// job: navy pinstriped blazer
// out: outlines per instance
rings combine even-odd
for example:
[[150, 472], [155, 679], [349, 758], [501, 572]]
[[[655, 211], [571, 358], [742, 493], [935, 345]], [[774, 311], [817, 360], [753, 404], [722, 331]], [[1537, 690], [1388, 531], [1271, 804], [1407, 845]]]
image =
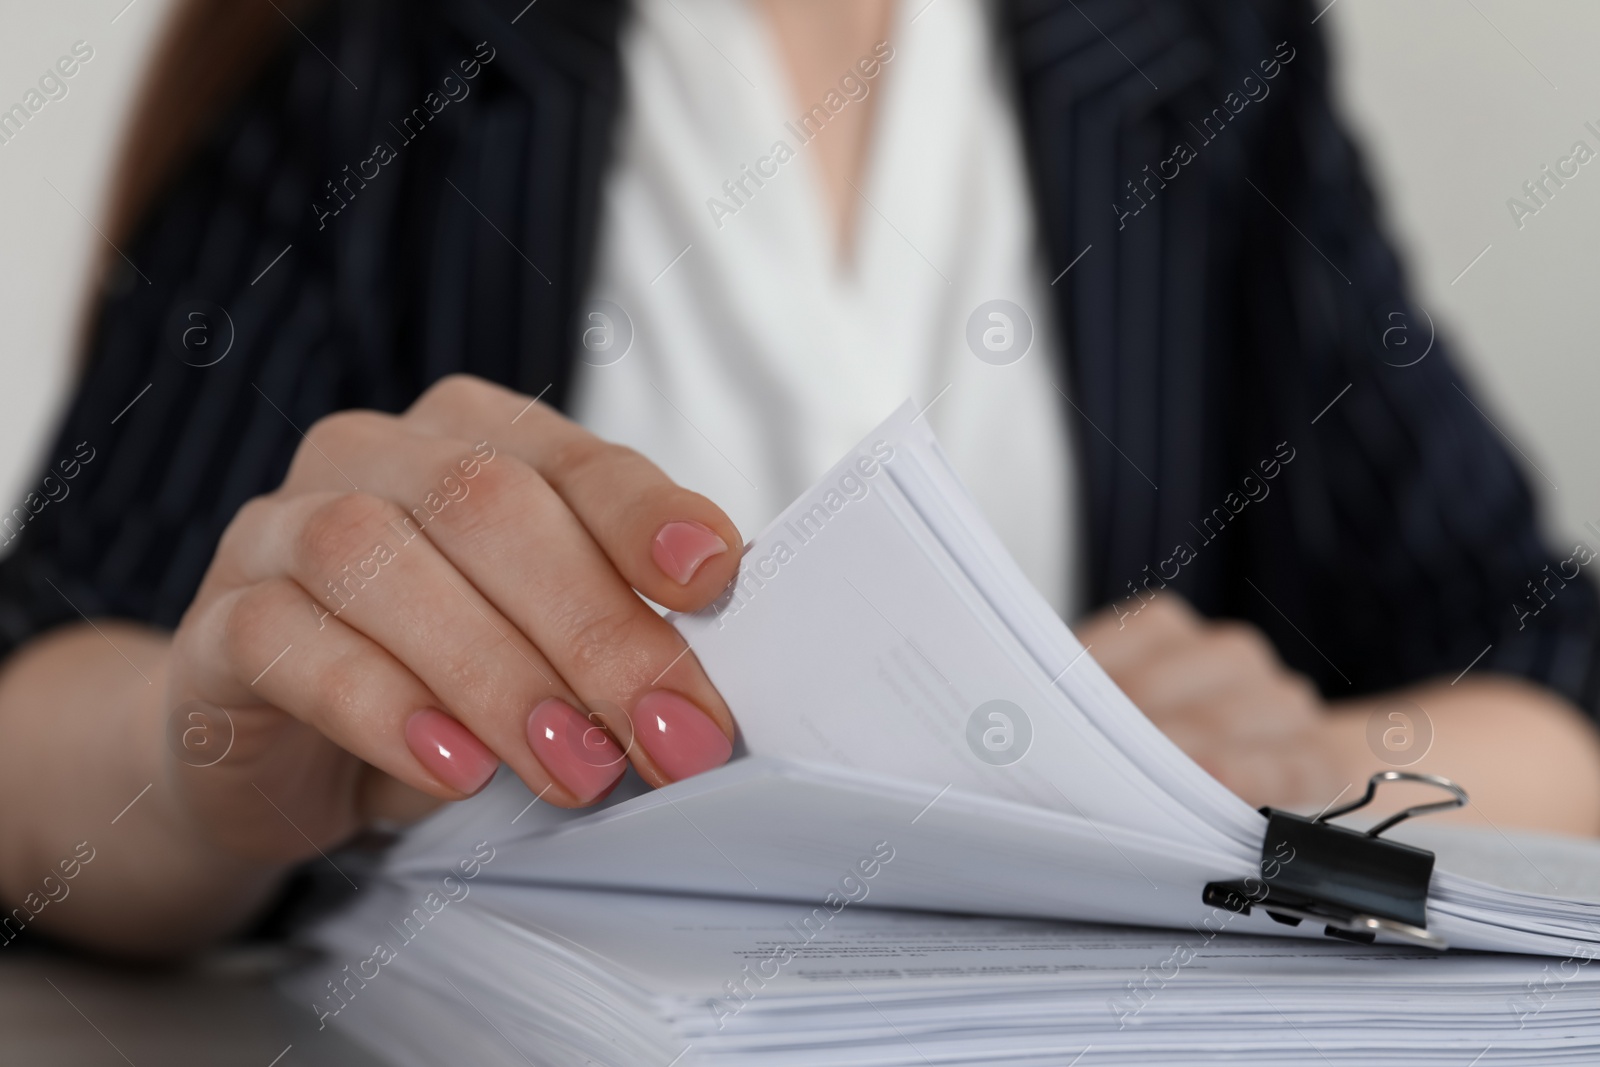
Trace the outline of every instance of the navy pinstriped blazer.
[[[1079, 462], [1085, 587], [1096, 604], [1167, 583], [1209, 615], [1250, 619], [1331, 698], [1463, 671], [1487, 668], [1527, 676], [1596, 711], [1600, 604], [1587, 580], [1549, 582], [1568, 550], [1542, 544], [1528, 487], [1438, 342], [1424, 358], [1428, 318], [1410, 303], [1355, 152], [1330, 111], [1328, 55], [1302, 0], [1011, 0], [1000, 7], [1051, 277], [1093, 247], [1054, 287]], [[592, 262], [601, 184], [619, 98], [619, 0], [341, 0], [289, 46], [148, 216], [127, 253], [135, 265], [103, 302], [85, 376], [51, 457], [53, 467], [88, 448], [65, 497], [33, 508], [0, 572], [0, 633], [5, 649], [82, 611], [175, 625], [194, 592], [223, 529], [242, 502], [277, 485], [307, 424], [342, 407], [400, 410], [440, 375], [468, 371], [562, 403], [567, 391], [577, 309]], [[193, 306], [224, 308], [235, 332], [228, 357], [206, 368], [176, 341]], [[400, 124], [461, 60], [491, 54], [465, 100], [448, 104], [407, 142]], [[333, 216], [326, 181], [362, 169], [379, 141], [396, 152]]]

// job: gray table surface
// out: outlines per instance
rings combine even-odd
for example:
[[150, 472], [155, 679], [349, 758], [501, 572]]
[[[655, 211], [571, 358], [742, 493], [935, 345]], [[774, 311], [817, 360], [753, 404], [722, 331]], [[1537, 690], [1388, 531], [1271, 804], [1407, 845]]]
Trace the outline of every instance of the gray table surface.
[[231, 1065], [242, 1067], [382, 1067], [382, 1063], [329, 1028], [318, 1032], [316, 1017], [308, 1006], [291, 1003], [276, 992], [262, 959], [238, 956], [179, 971], [161, 971], [121, 968], [80, 959], [39, 946], [24, 946], [20, 940], [0, 951], [0, 1064], [39, 1067], [177, 1067]]

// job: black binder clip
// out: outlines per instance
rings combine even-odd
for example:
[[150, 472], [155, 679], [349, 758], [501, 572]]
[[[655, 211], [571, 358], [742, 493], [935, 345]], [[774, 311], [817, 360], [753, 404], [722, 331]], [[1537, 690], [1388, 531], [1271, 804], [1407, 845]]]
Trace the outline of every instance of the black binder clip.
[[[1325, 924], [1325, 935], [1371, 944], [1379, 932], [1412, 944], [1439, 949], [1447, 948], [1444, 940], [1426, 929], [1426, 902], [1435, 853], [1379, 837], [1382, 832], [1412, 816], [1460, 807], [1469, 801], [1461, 786], [1438, 775], [1386, 770], [1372, 776], [1362, 799], [1312, 818], [1262, 807], [1269, 821], [1262, 847], [1261, 877], [1206, 884], [1202, 897], [1205, 904], [1248, 915], [1252, 906], [1261, 906], [1272, 919], [1292, 926], [1306, 920]], [[1452, 799], [1405, 809], [1363, 833], [1331, 824], [1327, 820], [1356, 810], [1371, 802], [1380, 781], [1419, 781], [1451, 791]]]

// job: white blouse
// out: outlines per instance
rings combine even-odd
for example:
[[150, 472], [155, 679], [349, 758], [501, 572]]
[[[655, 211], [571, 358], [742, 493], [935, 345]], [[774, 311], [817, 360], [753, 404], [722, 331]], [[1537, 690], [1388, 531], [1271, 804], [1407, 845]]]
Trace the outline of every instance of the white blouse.
[[[626, 90], [613, 161], [603, 193], [600, 241], [575, 386], [574, 414], [588, 429], [642, 451], [676, 480], [720, 504], [749, 538], [908, 396], [925, 413], [959, 474], [1024, 570], [1059, 613], [1076, 609], [1077, 528], [1070, 515], [1075, 472], [1055, 374], [1056, 345], [1016, 118], [1006, 92], [982, 0], [902, 3], [888, 39], [839, 77], [839, 90], [816, 101], [796, 101], [772, 31], [748, 0], [637, 0], [622, 41]], [[841, 266], [834, 247], [835, 228], [808, 143], [828, 119], [876, 95], [852, 264]]]

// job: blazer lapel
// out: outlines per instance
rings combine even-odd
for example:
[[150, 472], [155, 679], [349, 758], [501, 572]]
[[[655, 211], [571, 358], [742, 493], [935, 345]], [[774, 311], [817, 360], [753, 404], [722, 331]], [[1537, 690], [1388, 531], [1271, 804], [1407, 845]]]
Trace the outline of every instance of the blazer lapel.
[[[523, 207], [514, 236], [520, 260], [520, 307], [508, 315], [525, 344], [512, 381], [529, 394], [542, 393], [555, 406], [564, 404], [570, 378], [578, 305], [583, 298], [593, 269], [603, 185], [621, 93], [620, 30], [626, 5], [620, 0], [463, 0], [448, 5], [457, 24], [474, 40], [487, 40], [497, 51], [494, 67], [518, 86], [526, 116], [508, 116], [508, 122], [526, 124], [525, 158], [518, 165], [482, 166], [484, 179], [516, 174], [532, 188], [483, 191]], [[483, 155], [495, 152], [495, 145], [485, 144]]]
[[1065, 348], [1061, 373], [1080, 460], [1087, 571], [1080, 583], [1088, 606], [1136, 593], [1154, 564], [1172, 554], [1172, 538], [1201, 512], [1199, 465], [1204, 464], [1204, 304], [1207, 183], [1195, 175], [1182, 175], [1143, 203], [1135, 198], [1151, 167], [1170, 154], [1171, 103], [1210, 72], [1212, 51], [1184, 6], [1165, 0], [1011, 0], [1004, 9], [1003, 28], [1010, 49], [1043, 242], [1055, 281], [1051, 287]]

